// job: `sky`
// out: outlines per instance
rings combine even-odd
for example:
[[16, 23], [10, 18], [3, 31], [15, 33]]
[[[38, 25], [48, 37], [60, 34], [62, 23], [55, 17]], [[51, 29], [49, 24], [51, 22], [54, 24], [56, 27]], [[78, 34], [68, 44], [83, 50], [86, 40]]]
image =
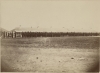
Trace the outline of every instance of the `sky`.
[[71, 1], [67, 0], [47, 0], [49, 1], [44, 0], [40, 1], [41, 0], [1, 0], [1, 27], [7, 29], [7, 30], [11, 30], [17, 27], [25, 27], [42, 28], [47, 28], [47, 29], [51, 28], [58, 29], [66, 31], [79, 32], [100, 32], [100, 0], [69, 0]]

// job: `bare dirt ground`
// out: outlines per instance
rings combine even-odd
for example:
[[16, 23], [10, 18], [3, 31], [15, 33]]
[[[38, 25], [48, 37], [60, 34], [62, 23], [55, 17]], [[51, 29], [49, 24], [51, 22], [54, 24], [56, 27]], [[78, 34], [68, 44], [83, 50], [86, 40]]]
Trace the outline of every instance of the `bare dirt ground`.
[[86, 72], [93, 72], [95, 68], [98, 69], [99, 57], [99, 37], [53, 37], [55, 38], [48, 37], [42, 38], [44, 37], [41, 37], [37, 38], [24, 38], [10, 39], [12, 38], [1, 39], [1, 48], [2, 46], [1, 53], [1, 64], [2, 62], [1, 70], [4, 72], [8, 71], [9, 72], [31, 72], [50, 73], [48, 72], [55, 73], [62, 73], [60, 72], [70, 73], [77, 72], [75, 73]]

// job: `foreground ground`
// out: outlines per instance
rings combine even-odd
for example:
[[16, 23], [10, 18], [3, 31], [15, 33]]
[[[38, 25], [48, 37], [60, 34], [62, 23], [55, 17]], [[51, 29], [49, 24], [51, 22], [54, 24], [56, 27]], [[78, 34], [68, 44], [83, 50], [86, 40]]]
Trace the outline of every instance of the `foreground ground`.
[[12, 72], [10, 71], [19, 72], [46, 72], [44, 73], [51, 72], [57, 73], [66, 72], [64, 73], [73, 72], [90, 72], [95, 71], [94, 68], [98, 69], [99, 49], [99, 37], [39, 37], [37, 38], [22, 38], [10, 39], [12, 38], [1, 39], [1, 48], [2, 46], [1, 53], [1, 64], [2, 62], [1, 70], [3, 71], [7, 71]]

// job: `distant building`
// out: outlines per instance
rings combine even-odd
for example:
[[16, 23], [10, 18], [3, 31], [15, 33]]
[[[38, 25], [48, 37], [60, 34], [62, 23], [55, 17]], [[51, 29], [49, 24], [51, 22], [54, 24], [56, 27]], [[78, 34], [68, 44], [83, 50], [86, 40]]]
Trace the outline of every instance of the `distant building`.
[[[17, 38], [26, 37], [42, 37], [51, 36], [51, 38], [54, 34], [52, 33], [56, 33], [56, 35], [58, 31], [59, 32], [56, 28], [56, 30], [43, 28], [31, 28], [33, 27], [29, 28], [22, 28], [18, 27], [20, 28], [16, 28], [12, 30], [13, 34], [13, 36], [12, 34], [13, 38]], [[10, 33], [9, 34], [10, 36]]]
[[66, 32], [63, 30], [59, 29], [55, 29], [49, 28], [51, 29], [41, 28], [31, 28], [33, 27], [29, 28], [23, 28], [20, 27], [16, 28], [8, 32], [9, 31], [5, 32], [4, 32], [3, 36], [6, 38], [16, 38], [29, 37], [54, 37], [67, 36], [100, 36], [100, 33], [94, 32], [96, 33], [88, 32]]
[[7, 32], [7, 30], [5, 30], [5, 29], [0, 27], [0, 37], [3, 37], [4, 36], [4, 32]]

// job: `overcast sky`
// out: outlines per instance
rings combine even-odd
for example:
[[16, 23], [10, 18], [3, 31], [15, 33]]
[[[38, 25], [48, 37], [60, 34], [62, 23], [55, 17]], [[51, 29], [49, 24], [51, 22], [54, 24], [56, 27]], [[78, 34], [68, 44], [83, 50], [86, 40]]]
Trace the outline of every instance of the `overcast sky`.
[[11, 30], [15, 28], [15, 27], [19, 27], [21, 24], [21, 27], [30, 27], [37, 28], [35, 27], [44, 28], [50, 28], [61, 29], [65, 31], [69, 31], [84, 32], [100, 32], [100, 0], [91, 0], [85, 1], [87, 0], [80, 1], [76, 0], [76, 1], [71, 0], [71, 1], [66, 0], [60, 1], [55, 1], [57, 0], [51, 1], [45, 1], [27, 0], [1, 0], [1, 27], [6, 28], [4, 29]]

